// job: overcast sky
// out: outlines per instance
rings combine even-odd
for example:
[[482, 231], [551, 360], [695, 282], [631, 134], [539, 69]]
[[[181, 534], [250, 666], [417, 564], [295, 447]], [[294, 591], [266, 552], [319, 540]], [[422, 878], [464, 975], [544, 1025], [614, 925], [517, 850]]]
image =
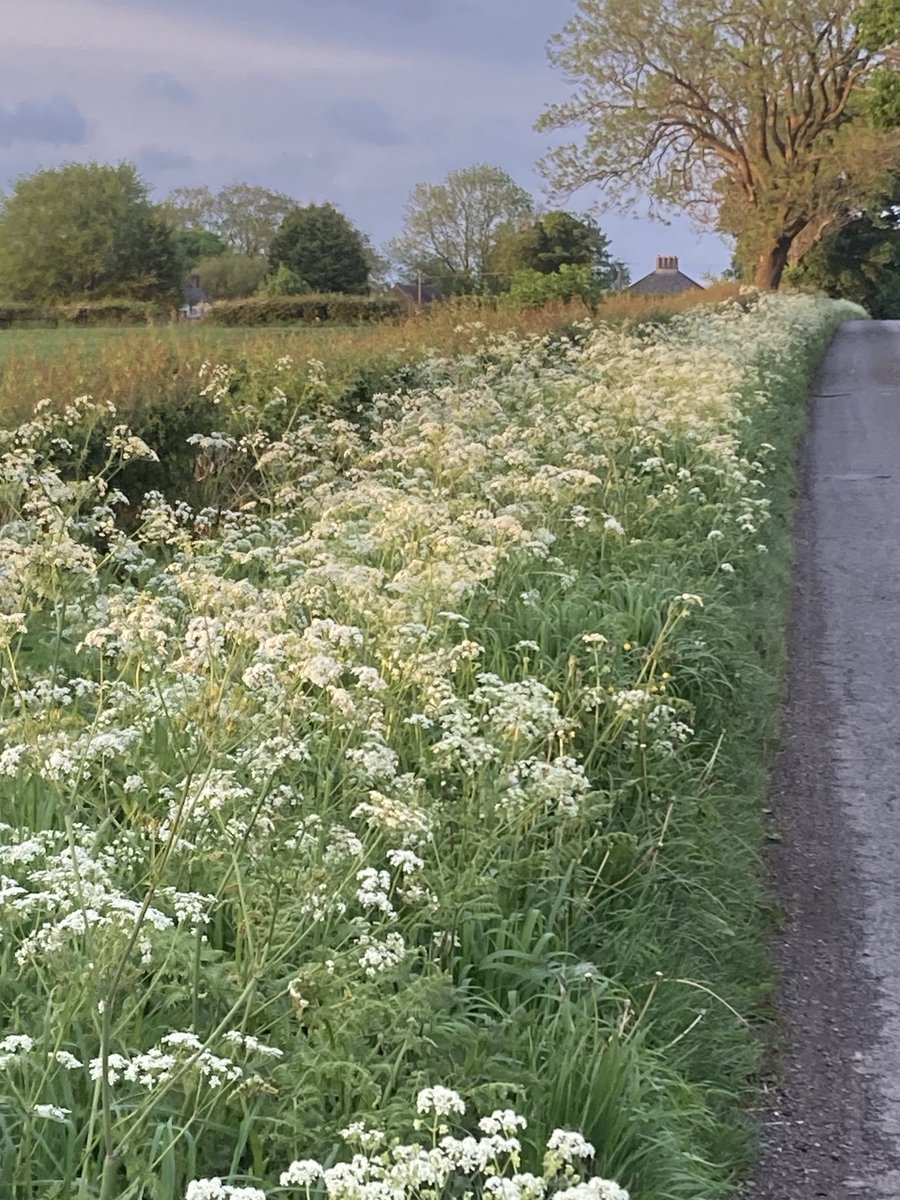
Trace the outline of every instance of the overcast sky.
[[[449, 170], [482, 161], [500, 165], [541, 202], [545, 199], [536, 163], [547, 148], [547, 137], [532, 128], [544, 105], [566, 96], [565, 81], [546, 59], [545, 43], [573, 11], [573, 0], [0, 0], [0, 187], [24, 173], [72, 160], [135, 161], [159, 199], [177, 186], [206, 184], [214, 189], [238, 179], [277, 188], [305, 202], [333, 201], [380, 246], [400, 231], [404, 201], [415, 182], [440, 180]], [[655, 254], [678, 254], [684, 271], [695, 276], [721, 271], [731, 259], [727, 246], [713, 234], [698, 235], [686, 219], [655, 225], [642, 212], [636, 217], [609, 212], [598, 216], [616, 255], [628, 263], [635, 278], [652, 268]], [[599, 198], [596, 188], [586, 188], [566, 204], [572, 210], [588, 210]]]

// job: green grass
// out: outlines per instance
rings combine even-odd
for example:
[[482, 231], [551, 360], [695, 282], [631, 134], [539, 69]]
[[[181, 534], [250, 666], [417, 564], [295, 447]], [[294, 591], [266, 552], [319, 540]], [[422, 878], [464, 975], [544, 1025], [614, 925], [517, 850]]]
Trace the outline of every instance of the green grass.
[[[296, 342], [299, 327], [274, 328], [265, 330], [197, 324], [189, 322], [174, 325], [139, 328], [130, 327], [50, 328], [26, 328], [0, 329], [0, 372], [9, 360], [22, 359], [37, 362], [47, 362], [77, 354], [96, 359], [118, 343], [156, 343], [178, 354], [241, 353], [249, 339], [257, 346], [268, 342], [276, 351], [286, 340]], [[330, 326], [304, 327], [301, 332], [311, 348], [329, 340], [336, 332], [342, 334], [351, 331], [361, 334], [365, 332], [364, 327]]]

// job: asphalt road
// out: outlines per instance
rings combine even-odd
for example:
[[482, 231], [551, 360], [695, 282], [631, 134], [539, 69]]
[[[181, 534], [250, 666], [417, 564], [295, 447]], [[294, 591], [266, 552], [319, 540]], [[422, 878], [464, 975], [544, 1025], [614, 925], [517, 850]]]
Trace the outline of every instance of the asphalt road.
[[763, 1134], [762, 1160], [745, 1200], [807, 1200], [814, 1197], [900, 1200], [900, 322], [851, 322], [839, 330], [816, 381], [796, 519], [797, 554], [789, 647], [790, 669], [781, 748], [772, 786], [772, 875], [785, 920], [774, 945], [780, 979], [777, 1001], [783, 1032], [783, 1049]]

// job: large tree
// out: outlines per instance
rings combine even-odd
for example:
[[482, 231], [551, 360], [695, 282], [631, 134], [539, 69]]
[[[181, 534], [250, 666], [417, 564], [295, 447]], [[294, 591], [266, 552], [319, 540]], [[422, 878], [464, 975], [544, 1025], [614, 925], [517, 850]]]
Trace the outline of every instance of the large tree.
[[404, 231], [390, 246], [392, 256], [403, 271], [411, 275], [418, 273], [452, 290], [469, 291], [489, 287], [491, 279], [491, 256], [501, 233], [522, 224], [532, 213], [532, 198], [506, 172], [496, 166], [482, 164], [451, 172], [438, 184], [421, 183], [415, 186], [406, 205]]
[[162, 206], [173, 227], [178, 230], [202, 231], [206, 230], [214, 231], [216, 223], [215, 195], [207, 186], [177, 188], [169, 194]]
[[148, 189], [133, 165], [70, 164], [19, 178], [0, 208], [0, 296], [28, 301], [48, 301], [79, 298], [129, 297], [145, 299], [172, 299], [180, 293], [180, 263], [169, 224], [149, 200]]
[[368, 290], [370, 265], [365, 239], [344, 214], [330, 204], [299, 206], [286, 216], [270, 245], [269, 262], [273, 272], [283, 266], [305, 281], [312, 291], [329, 292], [364, 293]]
[[492, 260], [498, 273], [511, 277], [520, 271], [534, 271], [544, 274], [555, 274], [564, 266], [589, 267], [601, 286], [611, 286], [617, 278], [617, 270], [609, 252], [609, 240], [592, 218], [563, 211], [551, 211], [542, 214], [526, 225], [500, 236]]
[[171, 193], [165, 203], [165, 209], [173, 223], [179, 229], [211, 231], [221, 237], [233, 253], [254, 257], [267, 254], [272, 238], [286, 215], [296, 207], [296, 201], [283, 193], [238, 181], [214, 193], [207, 187], [181, 188]]
[[651, 0], [576, 0], [578, 12], [551, 44], [551, 57], [575, 87], [572, 99], [548, 109], [538, 125], [547, 130], [583, 127], [582, 140], [553, 149], [543, 164], [558, 191], [569, 192], [592, 181], [604, 188], [606, 203], [633, 203], [643, 193], [655, 208], [685, 208], [736, 238], [740, 260], [762, 287], [777, 287], [786, 263], [799, 260], [829, 230], [835, 229], [883, 184], [885, 172], [900, 162], [900, 139], [888, 120], [870, 120], [868, 97], [882, 92], [881, 114], [888, 113], [892, 77], [884, 71], [897, 47], [900, 22], [897, 0]]

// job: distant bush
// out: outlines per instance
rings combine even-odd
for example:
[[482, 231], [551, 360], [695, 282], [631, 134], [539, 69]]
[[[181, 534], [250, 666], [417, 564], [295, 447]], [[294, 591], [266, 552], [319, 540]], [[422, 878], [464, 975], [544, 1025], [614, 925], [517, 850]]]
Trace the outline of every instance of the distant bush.
[[345, 294], [310, 294], [299, 295], [256, 296], [241, 300], [217, 302], [205, 319], [210, 323], [237, 326], [253, 326], [298, 323], [339, 323], [350, 324], [394, 319], [401, 315], [400, 302], [394, 297], [378, 295], [374, 296]]
[[591, 265], [563, 264], [556, 272], [545, 273], [529, 268], [518, 271], [512, 277], [509, 291], [503, 300], [514, 305], [541, 305], [555, 301], [569, 302], [577, 297], [588, 305], [596, 304], [602, 299], [606, 289]]
[[263, 280], [258, 290], [258, 294], [266, 297], [281, 296], [289, 296], [306, 294], [312, 291], [308, 284], [295, 272], [288, 267], [282, 264]]
[[227, 253], [205, 258], [194, 264], [193, 271], [199, 277], [200, 285], [210, 299], [215, 301], [240, 299], [252, 296], [260, 286], [268, 273], [269, 267], [267, 259], [262, 256], [252, 256], [236, 253]]

